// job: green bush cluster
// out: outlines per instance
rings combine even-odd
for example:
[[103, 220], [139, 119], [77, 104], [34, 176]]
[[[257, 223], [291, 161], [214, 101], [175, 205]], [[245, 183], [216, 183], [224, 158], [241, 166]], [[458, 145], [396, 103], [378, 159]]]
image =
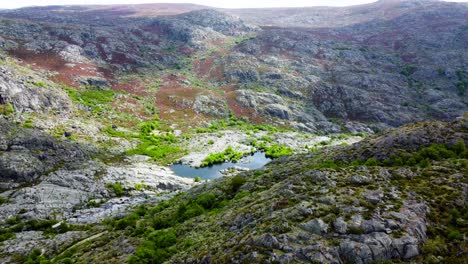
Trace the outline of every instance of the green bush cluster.
[[0, 205], [4, 204], [9, 203], [9, 200], [8, 199], [1, 196], [0, 197]]
[[264, 131], [277, 132], [282, 130], [272, 126], [267, 125], [255, 124], [250, 123], [236, 117], [231, 114], [230, 118], [225, 120], [220, 120], [214, 121], [207, 127], [197, 128], [196, 131], [198, 133], [211, 133], [216, 132], [220, 130], [227, 129], [238, 129], [244, 131], [252, 131], [256, 132], [260, 131]]
[[32, 83], [37, 87], [45, 88], [47, 86], [45, 82], [40, 81], [36, 81]]
[[96, 112], [103, 112], [103, 106], [113, 101], [115, 94], [112, 90], [101, 90], [93, 89], [77, 90], [73, 88], [68, 87], [64, 87], [68, 94], [71, 99], [76, 102], [86, 106]]
[[145, 184], [141, 183], [136, 183], [134, 186], [135, 190], [139, 191], [150, 188]]
[[230, 183], [229, 181], [230, 191], [232, 193], [236, 193], [240, 188], [241, 187], [245, 184], [247, 180], [243, 177], [239, 175], [235, 175], [237, 176], [232, 177]]
[[156, 120], [152, 120], [154, 121], [149, 121], [141, 123], [139, 126], [141, 135], [146, 136], [150, 135], [153, 131], [160, 128], [160, 125], [158, 121]]
[[36, 248], [37, 249], [33, 249], [24, 262], [24, 264], [46, 264], [51, 263], [44, 255], [43, 257], [41, 250]]
[[434, 161], [452, 158], [468, 158], [468, 150], [465, 146], [464, 141], [459, 141], [452, 146], [445, 144], [433, 144], [427, 147], [422, 148], [413, 153], [392, 154], [387, 159], [380, 161], [373, 157], [366, 160], [355, 160], [351, 162], [346, 162], [339, 160], [334, 161], [332, 160], [325, 160], [312, 166], [315, 168], [331, 168], [336, 169], [341, 167], [362, 165], [367, 166], [414, 166], [427, 167], [430, 165], [430, 161]]
[[394, 154], [380, 164], [377, 165], [392, 166], [413, 166], [418, 165], [422, 167], [427, 167], [430, 163], [431, 160], [439, 160], [453, 158], [468, 158], [468, 151], [465, 146], [464, 141], [460, 141], [452, 146], [445, 144], [433, 144], [427, 147], [422, 148], [415, 153], [411, 154], [403, 153], [399, 155]]
[[264, 148], [265, 154], [266, 157], [273, 158], [277, 158], [285, 156], [289, 156], [293, 154], [293, 149], [289, 147], [287, 147], [282, 145], [274, 144]]
[[105, 186], [113, 191], [116, 196], [122, 196], [124, 193], [123, 185], [120, 183], [107, 183]]
[[209, 166], [214, 165], [212, 164], [222, 163], [226, 161], [233, 161], [233, 162], [237, 161], [243, 157], [244, 153], [236, 151], [230, 146], [228, 146], [223, 152], [215, 153], [210, 153], [202, 162], [200, 166], [202, 167]]
[[284, 156], [288, 156], [293, 154], [293, 149], [282, 145], [276, 144], [272, 144], [268, 145], [267, 143], [269, 143], [274, 142], [272, 138], [267, 136], [263, 136], [260, 140], [260, 142], [256, 140], [251, 140], [249, 144], [259, 150], [263, 152], [265, 152], [265, 156], [274, 159], [274, 158], [278, 158]]
[[146, 239], [136, 250], [134, 254], [130, 257], [129, 262], [131, 264], [135, 264], [148, 263], [157, 264], [162, 263], [166, 260], [177, 251], [175, 245], [177, 242], [176, 232], [172, 229], [168, 230], [160, 230], [154, 231], [147, 235]]
[[[122, 230], [130, 227], [134, 227], [134, 234], [139, 234], [144, 235], [144, 240], [137, 248], [134, 254], [129, 261], [131, 263], [162, 263], [177, 252], [175, 246], [179, 240], [176, 232], [178, 224], [220, 207], [225, 203], [212, 193], [204, 193], [185, 202], [178, 200], [167, 201], [159, 203], [156, 207], [150, 210], [141, 207], [131, 214], [121, 219], [111, 223], [111, 227]], [[138, 219], [145, 216], [150, 225], [149, 227], [144, 227], [144, 225], [138, 222]], [[175, 208], [175, 210], [165, 210], [168, 208]]]
[[154, 134], [153, 131], [161, 128], [161, 127], [156, 116], [155, 119], [151, 121], [144, 122], [139, 125], [139, 133], [129, 134], [116, 130], [110, 126], [105, 128], [104, 132], [113, 137], [130, 138], [135, 138], [140, 140], [140, 143], [133, 149], [127, 151], [127, 155], [145, 155], [150, 157], [156, 161], [161, 161], [166, 159], [172, 162], [172, 158], [183, 151], [181, 148], [175, 145], [178, 141], [176, 137], [173, 133], [168, 131], [158, 134]]
[[7, 116], [12, 114], [16, 111], [15, 110], [12, 104], [11, 103], [8, 103], [4, 104], [0, 104], [0, 115], [5, 115]]

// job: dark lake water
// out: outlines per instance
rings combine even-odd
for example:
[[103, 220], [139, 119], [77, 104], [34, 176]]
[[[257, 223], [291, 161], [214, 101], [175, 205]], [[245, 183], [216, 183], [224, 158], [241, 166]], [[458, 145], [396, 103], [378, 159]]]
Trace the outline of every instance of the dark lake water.
[[261, 152], [257, 152], [252, 155], [247, 156], [237, 162], [227, 162], [207, 167], [199, 168], [192, 167], [188, 165], [180, 164], [175, 164], [170, 166], [170, 167], [176, 175], [183, 177], [193, 178], [198, 175], [201, 179], [206, 180], [218, 178], [223, 175], [219, 172], [222, 170], [231, 167], [240, 167], [252, 169], [257, 169], [262, 167], [272, 160], [269, 158], [265, 157], [265, 153]]

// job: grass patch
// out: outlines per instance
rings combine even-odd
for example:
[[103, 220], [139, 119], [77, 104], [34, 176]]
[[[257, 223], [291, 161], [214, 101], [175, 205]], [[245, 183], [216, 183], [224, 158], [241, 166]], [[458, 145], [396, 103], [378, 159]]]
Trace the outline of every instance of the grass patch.
[[36, 81], [32, 83], [37, 87], [44, 88], [47, 86], [45, 82], [40, 81]]
[[115, 96], [115, 92], [110, 90], [100, 90], [94, 89], [78, 90], [68, 87], [64, 87], [65, 90], [73, 101], [88, 107], [93, 111], [97, 112], [101, 112], [105, 109], [105, 105], [112, 102]]

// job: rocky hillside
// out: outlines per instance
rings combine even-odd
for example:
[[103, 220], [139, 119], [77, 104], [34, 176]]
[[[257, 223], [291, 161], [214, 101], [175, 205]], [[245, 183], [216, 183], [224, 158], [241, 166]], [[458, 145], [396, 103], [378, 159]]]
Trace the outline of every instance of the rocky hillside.
[[[356, 145], [331, 148], [326, 150], [277, 160], [259, 170], [239, 174], [199, 185], [183, 194], [161, 203], [141, 205], [130, 215], [105, 222], [106, 229], [98, 225], [91, 228], [86, 243], [77, 242], [67, 249], [46, 249], [41, 256], [30, 254], [29, 259], [51, 260], [55, 263], [94, 262], [120, 263], [128, 259], [130, 263], [291, 263], [371, 263], [387, 261], [421, 263], [464, 263], [467, 259], [465, 235], [467, 231], [467, 209], [466, 205], [468, 165], [468, 115], [450, 123], [419, 123], [371, 137]], [[368, 158], [368, 149], [390, 154]], [[345, 160], [342, 153], [349, 153]]]
[[[171, 110], [181, 110], [210, 119], [224, 117], [229, 110], [239, 117], [248, 118], [254, 122], [272, 122], [314, 132], [374, 131], [424, 119], [452, 119], [467, 111], [466, 35], [468, 6], [463, 3], [451, 3], [436, 1], [387, 1], [354, 7], [257, 10], [216, 10], [190, 5], [169, 5], [61, 7], [39, 7], [0, 11], [0, 42], [6, 55], [19, 59], [20, 63], [46, 72], [52, 81], [74, 87], [92, 86], [127, 92], [140, 96], [156, 95], [157, 102], [136, 102], [137, 105], [153, 104], [162, 118], [171, 122], [181, 122], [171, 114]], [[201, 103], [210, 107], [200, 107]]]

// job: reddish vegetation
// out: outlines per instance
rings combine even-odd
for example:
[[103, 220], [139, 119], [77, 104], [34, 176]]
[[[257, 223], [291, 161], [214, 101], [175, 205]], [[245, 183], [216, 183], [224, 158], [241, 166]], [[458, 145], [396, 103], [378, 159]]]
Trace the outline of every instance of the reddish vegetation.
[[110, 62], [114, 64], [120, 64], [118, 65], [129, 64], [134, 64], [136, 63], [135, 59], [127, 57], [125, 54], [117, 52], [113, 52], [112, 54], [112, 58]]
[[128, 5], [114, 5], [112, 11], [119, 11], [132, 12], [131, 16], [140, 16], [144, 17], [161, 16], [175, 15], [206, 8], [205, 6], [196, 5], [192, 4], [175, 4], [159, 3], [154, 4], [150, 4]]
[[112, 89], [116, 91], [126, 92], [132, 94], [145, 97], [149, 95], [149, 94], [144, 83], [137, 79], [131, 79], [131, 80], [124, 82], [116, 82], [112, 84]]
[[194, 60], [192, 64], [194, 72], [196, 73], [198, 78], [209, 79], [221, 81], [224, 79], [224, 67], [221, 65], [216, 65], [214, 59], [215, 61], [214, 57], [206, 57], [208, 58], [197, 59], [199, 60]]
[[174, 123], [179, 123], [184, 126], [191, 125], [198, 126], [202, 123], [210, 120], [212, 118], [196, 113], [192, 107], [197, 94], [208, 93], [214, 94], [210, 91], [200, 88], [182, 85], [182, 82], [187, 79], [183, 76], [172, 74], [170, 74], [162, 77], [163, 84], [156, 96], [156, 102], [159, 113], [161, 119]]
[[73, 87], [78, 87], [74, 79], [79, 76], [88, 76], [97, 77], [112, 78], [112, 74], [110, 70], [105, 69], [92, 64], [78, 63], [68, 63], [55, 53], [38, 53], [22, 48], [14, 50], [9, 50], [9, 54], [17, 58], [22, 60], [22, 64], [29, 64], [33, 69], [54, 71], [58, 73], [50, 79], [54, 81]]

